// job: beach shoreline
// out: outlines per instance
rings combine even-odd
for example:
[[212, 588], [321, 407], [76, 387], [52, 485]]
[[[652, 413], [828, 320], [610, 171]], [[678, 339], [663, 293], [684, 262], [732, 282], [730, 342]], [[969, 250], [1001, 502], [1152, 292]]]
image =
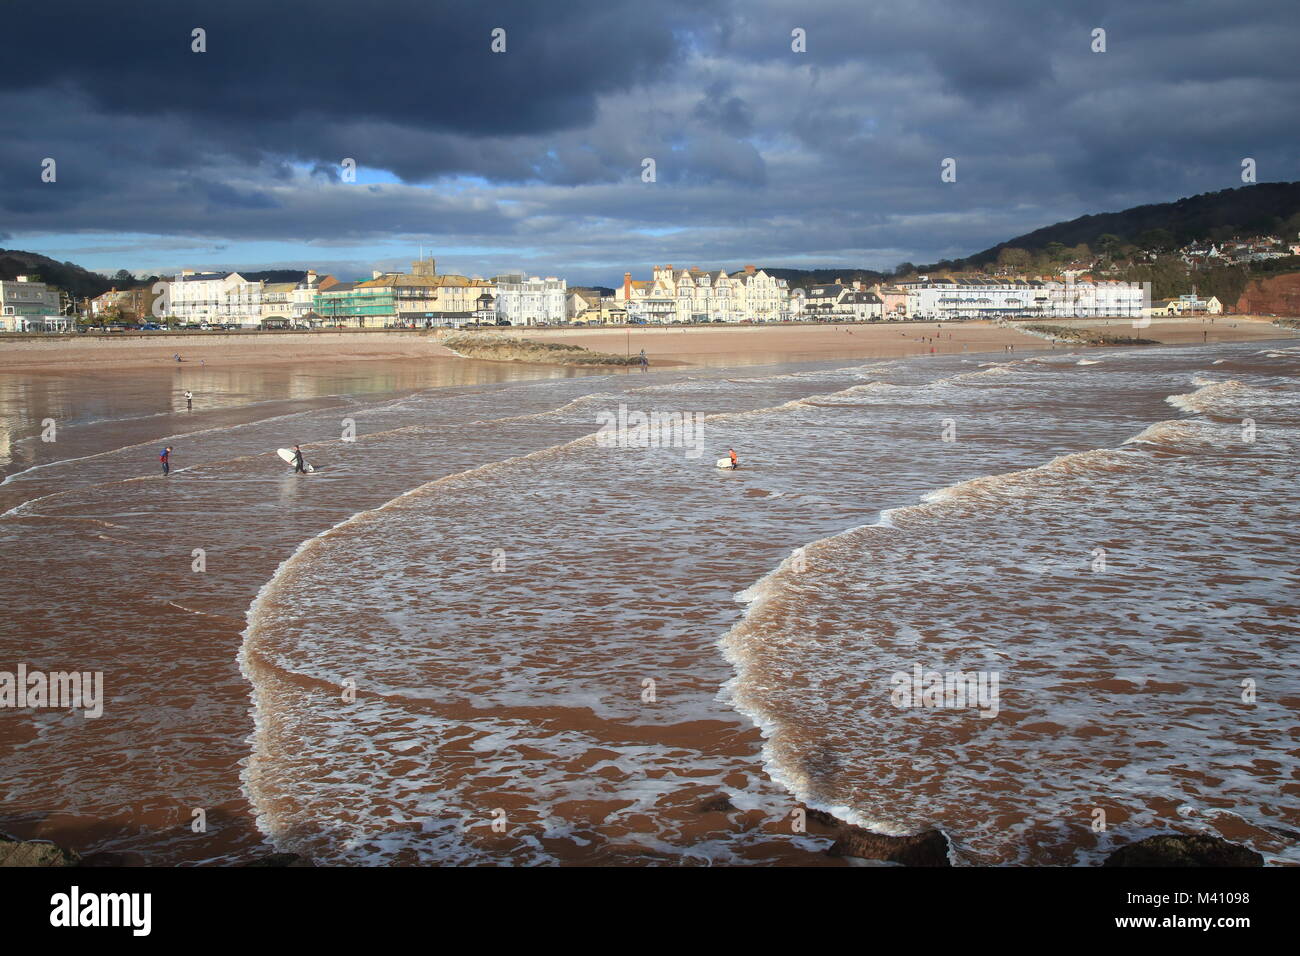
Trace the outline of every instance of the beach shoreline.
[[[644, 348], [650, 363], [719, 366], [842, 358], [894, 358], [913, 355], [1021, 351], [1054, 348], [1050, 342], [1017, 326], [980, 320], [956, 323], [929, 322], [746, 326], [652, 326], [604, 328], [509, 328], [475, 330], [477, 335], [515, 337], [574, 345], [597, 352], [635, 356]], [[0, 370], [148, 367], [162, 365], [272, 365], [458, 357], [441, 342], [452, 330], [327, 331], [308, 332], [170, 333], [25, 337], [0, 339]], [[1273, 324], [1268, 316], [1219, 316], [1209, 319], [1158, 318], [1136, 324], [1126, 319], [1061, 320], [1056, 324], [1109, 329], [1118, 334], [1151, 338], [1164, 345], [1177, 345], [1288, 338], [1300, 333]], [[1091, 347], [1058, 343], [1055, 347]]]

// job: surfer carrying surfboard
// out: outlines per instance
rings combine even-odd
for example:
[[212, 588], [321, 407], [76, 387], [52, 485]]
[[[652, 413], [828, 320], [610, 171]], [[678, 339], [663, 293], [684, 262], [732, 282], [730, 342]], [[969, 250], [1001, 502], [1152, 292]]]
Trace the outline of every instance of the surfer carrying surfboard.
[[299, 445], [295, 445], [293, 450], [294, 452], [294, 472], [306, 474], [305, 464], [302, 452]]
[[729, 448], [729, 456], [731, 460], [731, 468], [738, 468], [738, 458], [734, 448]]

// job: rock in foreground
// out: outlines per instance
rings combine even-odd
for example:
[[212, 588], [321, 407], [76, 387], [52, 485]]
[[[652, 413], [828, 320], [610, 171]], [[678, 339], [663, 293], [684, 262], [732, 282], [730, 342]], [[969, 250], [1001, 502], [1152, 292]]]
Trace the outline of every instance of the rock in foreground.
[[76, 852], [63, 849], [52, 843], [40, 841], [16, 841], [0, 836], [0, 867], [55, 867], [78, 866], [82, 860]]
[[1254, 867], [1263, 866], [1263, 857], [1257, 852], [1218, 837], [1200, 834], [1160, 834], [1114, 850], [1101, 865], [1108, 867]]
[[829, 851], [831, 855], [877, 860], [908, 866], [946, 867], [951, 865], [948, 855], [948, 840], [939, 830], [931, 830], [918, 834], [901, 837], [878, 834], [849, 824], [841, 824], [836, 841]]

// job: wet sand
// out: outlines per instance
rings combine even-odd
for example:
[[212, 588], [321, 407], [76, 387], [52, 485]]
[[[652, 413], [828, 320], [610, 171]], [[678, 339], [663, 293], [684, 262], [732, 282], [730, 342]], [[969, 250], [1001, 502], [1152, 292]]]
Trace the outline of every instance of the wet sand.
[[[451, 357], [452, 353], [439, 344], [433, 333], [394, 331], [323, 332], [289, 333], [266, 332], [105, 334], [93, 333], [0, 339], [0, 368], [143, 367], [156, 366], [279, 365], [364, 360], [395, 360], [438, 356]], [[173, 357], [178, 353], [183, 360], [178, 364]]]

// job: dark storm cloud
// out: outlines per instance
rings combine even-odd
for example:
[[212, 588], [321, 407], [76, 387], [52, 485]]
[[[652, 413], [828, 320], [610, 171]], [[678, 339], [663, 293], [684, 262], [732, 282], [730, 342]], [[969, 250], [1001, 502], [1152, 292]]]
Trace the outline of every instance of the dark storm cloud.
[[[1169, 0], [1048, 3], [1026, 0], [913, 0], [890, 4], [773, 0], [570, 0], [559, 2], [193, 3], [151, 0], [127, 4], [57, 2], [5, 11], [6, 67], [0, 74], [0, 228], [9, 233], [139, 233], [224, 243], [263, 239], [329, 243], [397, 236], [435, 244], [521, 249], [516, 260], [588, 281], [662, 261], [873, 264], [961, 255], [1059, 219], [1238, 185], [1241, 157], [1256, 158], [1262, 180], [1300, 179], [1300, 81], [1292, 63], [1300, 31], [1293, 0]], [[348, 185], [339, 175], [344, 157], [356, 159], [361, 181]], [[57, 185], [38, 179], [43, 157], [58, 159]], [[192, 28], [207, 29], [208, 53], [190, 53]], [[940, 183], [939, 163], [955, 157], [959, 181]], [[507, 29], [507, 53], [489, 52], [494, 27]], [[1095, 27], [1107, 30], [1107, 53], [1089, 50]], [[807, 32], [807, 53], [790, 50], [795, 27]], [[645, 158], [655, 159], [656, 182], [640, 181]]]
[[[242, 127], [304, 115], [326, 122], [337, 117], [380, 120], [473, 135], [535, 133], [580, 125], [592, 118], [596, 94], [648, 79], [674, 62], [681, 52], [673, 31], [685, 24], [684, 15], [707, 16], [713, 0], [656, 3], [652, 17], [638, 12], [639, 7], [600, 0], [565, 0], [555, 3], [532, 0], [389, 0], [379, 3], [266, 0], [133, 0], [129, 3], [57, 2], [5, 8], [6, 68], [0, 75], [0, 88], [29, 90], [65, 84], [84, 92], [109, 113], [201, 112], [206, 121]], [[191, 33], [196, 27], [206, 31], [206, 53], [191, 52]], [[494, 53], [489, 44], [497, 27], [505, 31], [506, 53]], [[56, 52], [36, 38], [58, 38]]]
[[265, 193], [254, 190], [241, 190], [220, 182], [195, 181], [190, 187], [206, 200], [208, 210], [225, 209], [241, 210], [276, 209], [281, 207], [281, 203]]

